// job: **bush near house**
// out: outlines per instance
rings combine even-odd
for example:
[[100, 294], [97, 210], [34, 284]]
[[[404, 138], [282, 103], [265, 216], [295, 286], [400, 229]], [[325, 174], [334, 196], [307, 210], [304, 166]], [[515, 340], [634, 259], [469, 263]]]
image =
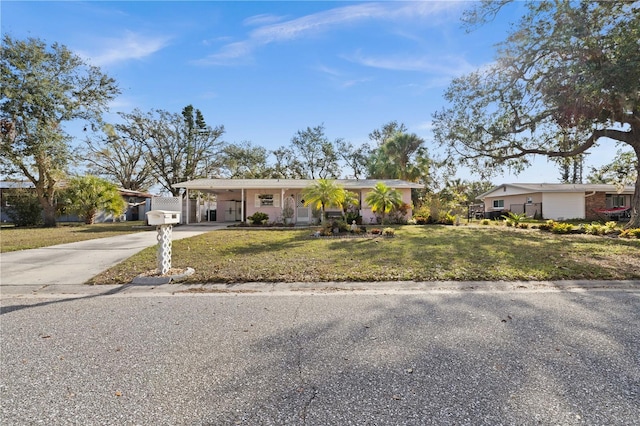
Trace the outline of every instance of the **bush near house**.
[[448, 212], [440, 216], [439, 222], [440, 224], [449, 225], [453, 225], [456, 221], [456, 215], [455, 215], [450, 212]]
[[270, 216], [266, 213], [262, 212], [257, 211], [259, 212], [255, 212], [252, 216], [248, 216], [247, 219], [253, 222], [253, 224], [262, 224], [268, 220]]
[[7, 215], [16, 227], [32, 226], [43, 224], [43, 211], [40, 203], [36, 195], [32, 191], [18, 190], [7, 197], [7, 201], [8, 205], [5, 209]]
[[630, 229], [623, 229], [619, 235], [622, 238], [636, 238], [640, 239], [640, 228], [634, 228]]

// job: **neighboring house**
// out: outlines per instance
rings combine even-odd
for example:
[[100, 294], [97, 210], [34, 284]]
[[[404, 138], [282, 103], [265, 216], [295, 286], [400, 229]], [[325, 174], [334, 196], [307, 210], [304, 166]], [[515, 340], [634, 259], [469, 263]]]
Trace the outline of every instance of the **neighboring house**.
[[485, 217], [490, 218], [498, 217], [508, 211], [519, 214], [525, 213], [530, 217], [559, 220], [576, 219], [596, 220], [617, 219], [628, 216], [634, 190], [633, 186], [617, 187], [616, 185], [602, 184], [521, 184], [502, 184], [477, 197], [484, 202]]
[[153, 195], [149, 193], [122, 189], [119, 189], [120, 193], [128, 204], [127, 210], [121, 219], [131, 221], [146, 220], [146, 216], [145, 214], [149, 209], [150, 200], [152, 199]]
[[[99, 212], [96, 218], [96, 222], [111, 222], [115, 220], [125, 220], [130, 221], [145, 220], [145, 214], [148, 209], [149, 201], [154, 195], [148, 193], [123, 189], [119, 188], [120, 193], [124, 199], [128, 206], [126, 211], [122, 216], [114, 218], [112, 215], [108, 215], [103, 212]], [[29, 181], [0, 181], [0, 190], [1, 218], [2, 222], [9, 222], [10, 218], [6, 213], [7, 208], [11, 208], [7, 197], [19, 190], [24, 190], [35, 191], [34, 185]], [[77, 222], [82, 220], [75, 215], [63, 214], [57, 217], [57, 220], [61, 222]], [[63, 182], [61, 186], [65, 186]]]
[[6, 214], [7, 209], [11, 207], [9, 197], [14, 194], [18, 191], [25, 191], [23, 190], [35, 191], [35, 186], [29, 181], [25, 181], [10, 180], [6, 181], [0, 181], [0, 220], [3, 222], [11, 222], [10, 217]]
[[[189, 199], [189, 191], [196, 191], [208, 195], [215, 195], [215, 211], [194, 213], [190, 211], [183, 212], [183, 223], [189, 223], [194, 221], [194, 217], [202, 221], [229, 222], [245, 222], [248, 217], [259, 211], [269, 215], [269, 221], [280, 221], [283, 217], [283, 209], [286, 205], [293, 208], [292, 222], [300, 225], [314, 223], [314, 218], [311, 206], [305, 206], [302, 194], [303, 189], [311, 185], [315, 180], [293, 179], [199, 179], [175, 184], [174, 187], [185, 189], [185, 197]], [[337, 179], [336, 183], [344, 188], [357, 194], [360, 200], [359, 213], [364, 224], [375, 223], [376, 216], [364, 201], [367, 193], [379, 182], [383, 182], [388, 186], [401, 192], [403, 202], [411, 206], [411, 189], [424, 187], [419, 184], [398, 180], [369, 180]], [[325, 211], [338, 213], [340, 209], [330, 208]], [[188, 202], [186, 210], [193, 209], [193, 204]], [[411, 217], [411, 209], [408, 210], [407, 218]], [[201, 207], [202, 203], [198, 202], [194, 204]]]

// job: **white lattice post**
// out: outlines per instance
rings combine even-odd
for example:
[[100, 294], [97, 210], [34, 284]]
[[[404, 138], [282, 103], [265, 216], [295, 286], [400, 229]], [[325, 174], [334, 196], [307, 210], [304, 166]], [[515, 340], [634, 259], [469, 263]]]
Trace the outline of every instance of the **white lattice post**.
[[158, 254], [157, 253], [158, 271], [162, 276], [168, 274], [171, 268], [172, 244], [172, 224], [162, 225], [157, 226]]

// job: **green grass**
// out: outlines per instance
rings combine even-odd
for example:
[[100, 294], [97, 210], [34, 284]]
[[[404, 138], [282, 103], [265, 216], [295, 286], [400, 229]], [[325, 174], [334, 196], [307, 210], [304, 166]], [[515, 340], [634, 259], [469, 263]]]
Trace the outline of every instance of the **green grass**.
[[[191, 238], [173, 242], [172, 267], [177, 268], [193, 267], [196, 272], [186, 281], [192, 283], [371, 281], [492, 280], [630, 279], [640, 279], [640, 241], [581, 235], [555, 235], [542, 231], [480, 226], [398, 226], [395, 238], [371, 238], [333, 239], [311, 238], [309, 230], [219, 230]], [[98, 284], [128, 283], [138, 274], [156, 269], [156, 250], [153, 246], [94, 278], [92, 282]]]
[[91, 225], [86, 225], [78, 223], [72, 223], [60, 224], [55, 228], [28, 228], [4, 227], [0, 228], [0, 252], [6, 252], [44, 247], [59, 244], [68, 243], [112, 236], [148, 230], [152, 228], [136, 227], [134, 226], [141, 226], [145, 223], [141, 221], [134, 222], [103, 223]]

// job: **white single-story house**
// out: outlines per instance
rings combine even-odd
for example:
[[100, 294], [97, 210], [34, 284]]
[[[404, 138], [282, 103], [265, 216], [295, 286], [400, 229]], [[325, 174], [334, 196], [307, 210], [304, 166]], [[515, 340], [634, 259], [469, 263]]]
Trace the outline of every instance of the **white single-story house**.
[[[198, 179], [179, 183], [173, 187], [184, 189], [186, 199], [190, 199], [189, 191], [215, 196], [215, 209], [210, 208], [206, 211], [199, 211], [205, 203], [195, 202], [197, 212], [183, 211], [183, 223], [190, 223], [194, 221], [237, 222], [244, 222], [257, 211], [269, 214], [269, 221], [274, 222], [282, 220], [284, 207], [290, 207], [293, 211], [292, 222], [301, 225], [314, 223], [312, 206], [306, 206], [301, 192], [316, 181], [308, 179]], [[336, 183], [345, 189], [357, 194], [359, 201], [359, 212], [363, 223], [374, 223], [376, 216], [365, 202], [366, 195], [379, 181], [402, 193], [402, 201], [411, 207], [411, 189], [423, 188], [423, 185], [399, 180], [372, 180], [336, 179]], [[186, 210], [193, 209], [193, 203], [186, 203]], [[326, 212], [339, 212], [339, 209], [326, 208]], [[410, 218], [412, 213], [410, 208], [406, 218]]]
[[595, 220], [612, 218], [616, 219], [628, 215], [634, 190], [634, 186], [626, 186], [621, 188], [611, 184], [524, 184], [516, 183], [499, 185], [478, 197], [484, 204], [485, 217], [495, 218], [507, 211], [519, 214], [525, 213], [530, 217], [558, 220], [577, 219]]

